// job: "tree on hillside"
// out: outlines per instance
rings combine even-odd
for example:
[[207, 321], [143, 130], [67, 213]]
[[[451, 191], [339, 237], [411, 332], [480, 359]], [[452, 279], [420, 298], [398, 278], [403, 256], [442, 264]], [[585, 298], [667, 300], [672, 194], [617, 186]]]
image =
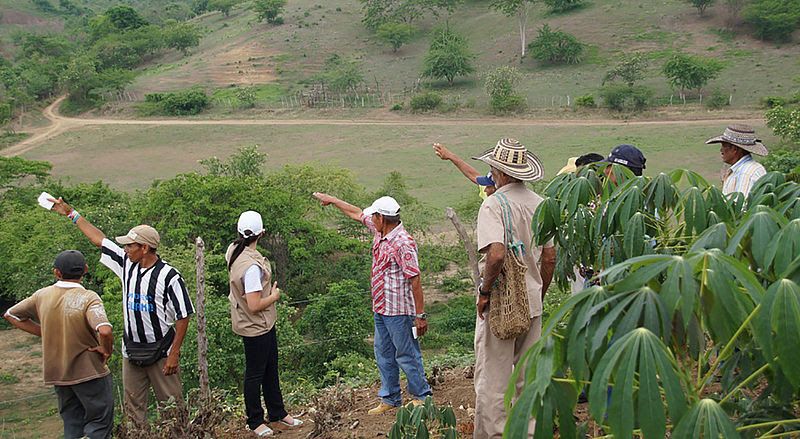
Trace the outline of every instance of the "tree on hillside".
[[188, 55], [188, 49], [199, 45], [201, 34], [200, 28], [191, 23], [172, 20], [165, 23], [163, 34], [164, 42], [166, 46], [181, 51], [184, 55]]
[[535, 1], [536, 0], [492, 0], [490, 6], [494, 9], [499, 11], [509, 17], [517, 16], [521, 48], [521, 57], [525, 56], [527, 47], [526, 38], [526, 33], [528, 17], [531, 8]]
[[356, 60], [344, 58], [337, 54], [333, 54], [327, 59], [322, 73], [318, 75], [318, 79], [325, 83], [329, 89], [338, 92], [347, 92], [354, 91], [360, 84], [364, 82], [364, 78], [360, 65]]
[[645, 73], [649, 63], [642, 53], [635, 53], [628, 55], [624, 55], [618, 64], [606, 73], [602, 82], [604, 84], [607, 82], [619, 79], [629, 87], [633, 87], [635, 83], [645, 78]]
[[792, 34], [800, 22], [800, 0], [756, 0], [745, 9], [744, 14], [746, 21], [754, 26], [756, 36], [761, 39], [782, 42], [790, 40]]
[[704, 86], [711, 80], [717, 77], [725, 66], [718, 60], [713, 58], [708, 58], [679, 53], [675, 55], [664, 64], [662, 71], [664, 75], [668, 80], [671, 86], [679, 88], [681, 97], [685, 99], [684, 93], [686, 89], [696, 89], [699, 93]]
[[0, 128], [4, 129], [7, 132], [11, 132], [9, 124], [12, 118], [12, 107], [10, 103], [0, 102]]
[[716, 0], [687, 0], [698, 10], [700, 17], [704, 16], [704, 13], [707, 7], [712, 5], [715, 1]]
[[409, 24], [422, 17], [428, 12], [437, 17], [443, 11], [450, 13], [464, 0], [359, 0], [362, 4], [363, 15], [362, 22], [367, 28], [374, 31], [378, 29], [382, 24], [394, 22], [400, 22]]
[[524, 99], [514, 91], [514, 87], [521, 80], [522, 76], [517, 68], [510, 66], [500, 66], [487, 74], [485, 81], [485, 88], [491, 99], [490, 103], [493, 110], [499, 113], [518, 110], [524, 105]]
[[209, 0], [207, 4], [208, 10], [213, 11], [219, 11], [226, 17], [228, 17], [232, 8], [240, 2], [237, 0]]
[[148, 23], [135, 9], [130, 6], [124, 5], [118, 5], [110, 8], [103, 14], [109, 19], [116, 29], [123, 31], [136, 29], [147, 25]]
[[266, 21], [271, 24], [280, 24], [283, 22], [280, 16], [284, 11], [286, 4], [286, 0], [254, 0], [253, 3], [252, 8], [256, 13], [259, 21]]
[[551, 12], [556, 13], [561, 13], [569, 11], [580, 7], [584, 5], [584, 0], [544, 0], [544, 3], [549, 7]]
[[379, 39], [388, 44], [393, 48], [393, 52], [396, 52], [404, 44], [409, 42], [414, 32], [414, 27], [411, 25], [403, 23], [384, 23], [377, 28], [377, 35]]
[[474, 72], [474, 68], [472, 64], [475, 56], [469, 49], [466, 38], [445, 27], [435, 31], [430, 48], [424, 59], [422, 76], [438, 79], [445, 78], [451, 86], [456, 76], [464, 76]]

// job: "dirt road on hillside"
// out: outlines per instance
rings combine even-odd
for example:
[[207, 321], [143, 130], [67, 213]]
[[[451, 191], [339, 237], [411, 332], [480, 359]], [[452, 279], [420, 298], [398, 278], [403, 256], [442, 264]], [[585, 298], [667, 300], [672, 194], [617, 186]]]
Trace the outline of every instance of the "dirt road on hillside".
[[58, 107], [66, 96], [62, 96], [43, 110], [43, 114], [52, 124], [36, 131], [32, 137], [1, 151], [0, 155], [8, 157], [17, 156], [31, 150], [40, 144], [69, 130], [86, 126], [109, 125], [174, 126], [206, 126], [210, 125], [227, 126], [276, 126], [317, 125], [340, 126], [472, 126], [476, 125], [489, 126], [549, 126], [553, 127], [574, 126], [611, 126], [664, 125], [702, 125], [712, 123], [726, 124], [738, 120], [751, 121], [755, 118], [735, 119], [684, 119], [623, 121], [611, 119], [578, 119], [574, 120], [528, 119], [517, 118], [513, 119], [481, 118], [455, 119], [424, 119], [416, 117], [399, 119], [228, 119], [205, 120], [189, 119], [117, 119], [95, 118], [75, 118], [62, 116], [58, 112]]

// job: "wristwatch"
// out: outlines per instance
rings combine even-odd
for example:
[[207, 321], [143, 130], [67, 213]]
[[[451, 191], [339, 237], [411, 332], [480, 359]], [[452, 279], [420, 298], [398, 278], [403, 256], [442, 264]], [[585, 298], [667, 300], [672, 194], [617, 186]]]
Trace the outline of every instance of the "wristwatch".
[[489, 291], [483, 291], [483, 281], [481, 281], [478, 287], [478, 291], [479, 295], [485, 297], [489, 297], [491, 294], [491, 290]]
[[422, 320], [427, 320], [427, 313], [423, 312], [424, 313], [416, 314], [415, 318]]

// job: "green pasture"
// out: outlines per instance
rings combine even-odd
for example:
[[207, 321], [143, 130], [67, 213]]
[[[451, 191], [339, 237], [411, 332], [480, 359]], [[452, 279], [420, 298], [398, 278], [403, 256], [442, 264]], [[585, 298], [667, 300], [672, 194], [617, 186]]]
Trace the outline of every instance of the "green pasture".
[[[416, 21], [418, 32], [414, 39], [395, 53], [363, 27], [360, 3], [356, 0], [321, 2], [314, 0], [296, 0], [288, 3], [284, 25], [276, 26], [256, 22], [254, 15], [243, 5], [233, 10], [230, 17], [209, 13], [195, 20], [209, 32], [192, 56], [181, 59], [174, 53], [155, 60], [130, 89], [142, 93], [153, 89], [178, 88], [194, 82], [211, 90], [242, 82], [247, 69], [267, 68], [288, 93], [301, 88], [321, 69], [326, 58], [335, 53], [356, 58], [362, 63], [366, 83], [370, 88], [397, 93], [415, 88], [432, 28], [446, 23], [466, 35], [475, 54], [476, 75], [459, 79], [453, 87], [424, 80], [420, 83], [446, 93], [451, 101], [486, 107], [482, 78], [487, 71], [499, 65], [517, 65], [525, 76], [519, 88], [531, 107], [542, 108], [562, 106], [584, 94], [596, 92], [606, 71], [624, 52], [645, 51], [651, 61], [648, 78], [642, 83], [653, 88], [658, 102], [667, 103], [673, 94], [677, 105], [677, 97], [660, 73], [661, 65], [678, 50], [721, 59], [727, 64], [720, 77], [709, 84], [706, 94], [715, 88], [730, 96], [734, 107], [755, 107], [764, 95], [788, 95], [797, 85], [792, 81], [800, 72], [800, 44], [777, 45], [752, 38], [745, 29], [733, 33], [723, 30], [725, 11], [722, 3], [711, 6], [702, 19], [688, 2], [677, 0], [594, 0], [579, 10], [553, 16], [542, 6], [536, 6], [528, 21], [528, 42], [536, 37], [538, 28], [545, 23], [574, 34], [588, 46], [583, 64], [566, 66], [544, 66], [529, 58], [520, 60], [516, 19], [506, 17], [488, 9], [486, 2], [466, 1], [453, 15]], [[205, 70], [216, 63], [228, 68], [228, 75], [208, 74]], [[249, 47], [241, 55], [233, 51]]]
[[[706, 124], [631, 125], [597, 126], [565, 125], [542, 126], [473, 124], [469, 125], [417, 124], [412, 123], [383, 126], [337, 126], [327, 125], [249, 126], [197, 125], [189, 126], [92, 126], [65, 133], [26, 153], [25, 158], [52, 161], [54, 175], [74, 182], [104, 181], [114, 187], [131, 190], [148, 187], [154, 179], [165, 179], [180, 173], [201, 169], [198, 160], [212, 156], [226, 157], [241, 146], [259, 144], [262, 151], [268, 153], [267, 168], [276, 169], [286, 164], [312, 163], [337, 166], [350, 169], [362, 184], [376, 188], [392, 170], [404, 174], [413, 195], [435, 207], [453, 205], [476, 192], [450, 163], [438, 159], [432, 152], [432, 142], [442, 142], [463, 157], [475, 155], [492, 146], [503, 136], [518, 137], [543, 160], [548, 178], [553, 177], [569, 157], [591, 152], [606, 154], [618, 143], [631, 143], [640, 147], [647, 157], [646, 175], [678, 168], [689, 168], [717, 183], [721, 164], [717, 147], [703, 144], [704, 140], [721, 132], [726, 122]], [[762, 124], [755, 127], [769, 147], [776, 140]], [[487, 171], [487, 166], [475, 161], [476, 169]]]

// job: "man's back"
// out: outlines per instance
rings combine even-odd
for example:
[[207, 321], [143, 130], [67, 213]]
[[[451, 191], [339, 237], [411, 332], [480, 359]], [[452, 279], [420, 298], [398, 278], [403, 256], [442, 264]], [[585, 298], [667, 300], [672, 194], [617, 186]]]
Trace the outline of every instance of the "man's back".
[[479, 211], [477, 232], [478, 236], [478, 248], [482, 249], [493, 242], [501, 242], [505, 244], [503, 216], [500, 197], [505, 196], [508, 201], [511, 213], [512, 232], [516, 241], [521, 242], [524, 246], [525, 252], [523, 259], [527, 267], [526, 280], [532, 316], [542, 315], [542, 281], [538, 257], [541, 253], [539, 248], [534, 245], [531, 223], [536, 210], [543, 199], [537, 194], [526, 187], [524, 183], [511, 183], [503, 186], [483, 202]]
[[101, 300], [95, 292], [83, 288], [80, 284], [62, 281], [38, 291], [32, 296], [11, 309], [9, 313], [18, 318], [31, 318], [39, 321], [41, 325], [45, 384], [64, 385], [72, 385], [107, 375], [109, 371], [100, 354], [86, 350], [98, 346], [99, 342], [96, 331], [98, 327], [109, 324]]

